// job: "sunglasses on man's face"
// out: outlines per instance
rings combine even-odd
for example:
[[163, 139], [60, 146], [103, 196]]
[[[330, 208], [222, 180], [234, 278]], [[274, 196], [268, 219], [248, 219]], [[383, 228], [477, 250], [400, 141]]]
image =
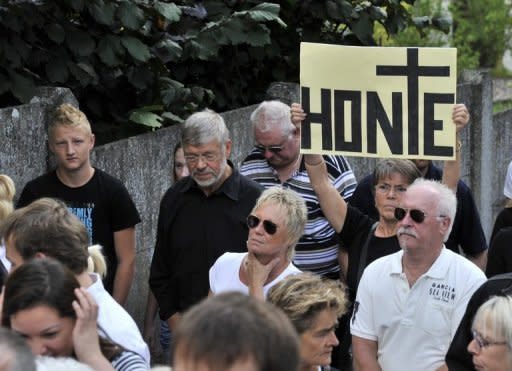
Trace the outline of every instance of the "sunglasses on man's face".
[[276, 233], [277, 229], [277, 225], [271, 221], [267, 220], [262, 220], [256, 216], [251, 214], [247, 218], [247, 226], [251, 229], [256, 228], [260, 223], [261, 222], [263, 223], [263, 227], [266, 233], [270, 235], [272, 235]]
[[[416, 223], [421, 224], [425, 219], [428, 215], [424, 211], [417, 209], [407, 209], [396, 207], [394, 213], [395, 218], [399, 221], [403, 220], [407, 214], [408, 213], [413, 221]], [[435, 217], [446, 217], [443, 215], [438, 215]]]
[[267, 151], [276, 154], [282, 151], [283, 149], [283, 147], [279, 145], [265, 146], [259, 144], [255, 144], [257, 145], [254, 145], [255, 149], [262, 153], [263, 154]]

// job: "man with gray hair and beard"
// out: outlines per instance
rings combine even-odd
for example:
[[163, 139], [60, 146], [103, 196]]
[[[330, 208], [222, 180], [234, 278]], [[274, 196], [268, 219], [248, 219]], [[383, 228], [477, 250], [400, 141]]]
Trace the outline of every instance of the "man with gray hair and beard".
[[399, 207], [395, 208], [395, 217], [398, 221], [397, 235], [402, 250], [377, 260], [366, 268], [360, 282], [351, 322], [352, 342], [354, 361], [357, 370], [436, 370], [443, 366], [445, 355], [472, 294], [485, 280], [485, 275], [477, 266], [444, 246], [452, 227], [456, 209], [456, 198], [454, 192], [444, 185], [432, 180], [417, 179], [407, 190]]
[[219, 256], [226, 252], [247, 252], [246, 243], [248, 236], [248, 230], [245, 221], [261, 192], [262, 187], [241, 175], [229, 160], [232, 144], [223, 117], [212, 111], [207, 110], [191, 115], [185, 122], [182, 129], [182, 141], [185, 159], [190, 175], [175, 183], [165, 194], [161, 201], [155, 250], [151, 265], [149, 283], [159, 305], [161, 319], [167, 321], [173, 332], [182, 313], [208, 295], [209, 287], [208, 271]]

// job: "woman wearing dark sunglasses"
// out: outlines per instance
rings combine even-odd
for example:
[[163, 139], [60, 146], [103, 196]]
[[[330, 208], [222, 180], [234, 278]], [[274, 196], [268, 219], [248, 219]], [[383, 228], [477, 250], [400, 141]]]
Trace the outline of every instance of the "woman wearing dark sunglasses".
[[216, 294], [227, 291], [240, 291], [262, 299], [266, 298], [266, 293], [273, 285], [289, 275], [301, 272], [292, 263], [295, 245], [303, 233], [307, 218], [307, 209], [304, 201], [301, 196], [291, 190], [279, 187], [270, 187], [262, 193], [247, 220], [249, 235], [247, 243], [248, 253], [224, 253], [212, 266], [209, 273], [211, 293]]

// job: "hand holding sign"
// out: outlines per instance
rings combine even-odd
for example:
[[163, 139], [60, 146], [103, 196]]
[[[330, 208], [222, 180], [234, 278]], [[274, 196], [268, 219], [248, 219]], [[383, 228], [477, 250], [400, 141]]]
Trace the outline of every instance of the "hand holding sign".
[[456, 132], [458, 133], [468, 124], [470, 117], [470, 115], [465, 105], [463, 104], [455, 104], [453, 110], [452, 115], [452, 119], [456, 126]]

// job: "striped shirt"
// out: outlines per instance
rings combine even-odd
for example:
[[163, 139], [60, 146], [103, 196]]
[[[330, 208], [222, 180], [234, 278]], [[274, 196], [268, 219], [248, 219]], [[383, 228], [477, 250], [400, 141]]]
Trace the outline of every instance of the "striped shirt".
[[149, 368], [144, 359], [138, 354], [134, 352], [130, 351], [124, 351], [113, 359], [111, 361], [112, 367], [117, 371], [149, 371]]
[[[259, 151], [253, 150], [242, 163], [240, 170], [242, 174], [256, 181], [266, 188], [278, 185], [291, 189], [301, 195], [306, 202], [308, 213], [308, 219], [304, 233], [296, 247], [296, 252], [293, 263], [298, 268], [303, 271], [309, 271], [332, 278], [339, 278], [338, 249], [337, 235], [323, 214], [317, 197], [312, 188], [303, 158], [298, 170], [285, 182], [281, 183], [276, 170], [271, 167]], [[326, 164], [329, 177], [336, 188], [346, 201], [350, 198], [356, 186], [356, 179], [346, 159], [342, 156], [323, 155]]]

